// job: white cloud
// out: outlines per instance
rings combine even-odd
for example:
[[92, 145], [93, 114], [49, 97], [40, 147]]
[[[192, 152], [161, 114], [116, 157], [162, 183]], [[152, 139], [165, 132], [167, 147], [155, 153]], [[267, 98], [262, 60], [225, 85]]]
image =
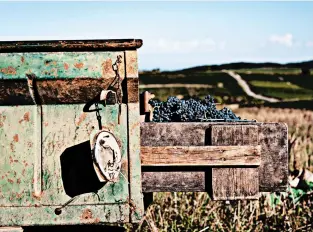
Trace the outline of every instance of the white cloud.
[[313, 47], [313, 41], [308, 41], [306, 44], [307, 47]]
[[197, 39], [189, 40], [176, 40], [160, 38], [161, 39], [155, 40], [147, 40], [149, 39], [144, 40], [144, 44], [141, 50], [142, 53], [159, 54], [180, 53], [178, 54], [185, 53], [196, 52], [200, 53], [205, 52], [209, 52], [217, 50], [224, 50], [226, 45], [226, 41], [217, 42], [210, 38], [203, 39], [201, 40]]
[[294, 43], [293, 39], [293, 35], [289, 33], [288, 33], [284, 35], [273, 35], [269, 38], [270, 42], [283, 45], [288, 47], [292, 47]]

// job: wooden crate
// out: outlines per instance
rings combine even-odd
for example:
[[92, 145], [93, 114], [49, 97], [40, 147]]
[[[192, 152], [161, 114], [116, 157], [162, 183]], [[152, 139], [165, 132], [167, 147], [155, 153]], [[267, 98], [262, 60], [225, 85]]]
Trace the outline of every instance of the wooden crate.
[[288, 157], [287, 126], [282, 123], [185, 123], [165, 123], [141, 122], [141, 129], [142, 186], [144, 192], [173, 192], [188, 191], [209, 192], [215, 200], [258, 199], [260, 192], [285, 191], [287, 186], [288, 168]]

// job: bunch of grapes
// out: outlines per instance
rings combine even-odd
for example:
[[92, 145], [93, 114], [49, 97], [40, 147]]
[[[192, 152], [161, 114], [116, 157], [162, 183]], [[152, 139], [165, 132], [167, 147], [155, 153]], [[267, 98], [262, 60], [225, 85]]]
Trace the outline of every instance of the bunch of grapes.
[[214, 101], [214, 98], [209, 95], [202, 100], [200, 99], [195, 99], [181, 100], [176, 97], [170, 97], [164, 102], [152, 99], [148, 103], [154, 108], [153, 113], [153, 122], [201, 122], [212, 121], [237, 120], [241, 120], [241, 118], [236, 116], [231, 110], [225, 107], [221, 110], [218, 110]]

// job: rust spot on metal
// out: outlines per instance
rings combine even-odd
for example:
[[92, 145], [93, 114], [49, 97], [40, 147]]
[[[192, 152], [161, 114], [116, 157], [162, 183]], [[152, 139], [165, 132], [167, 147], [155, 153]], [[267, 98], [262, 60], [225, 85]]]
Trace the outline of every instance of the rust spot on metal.
[[130, 66], [129, 65], [127, 74], [131, 74], [135, 73], [135, 70], [133, 66]]
[[40, 200], [42, 195], [42, 193], [39, 194], [41, 195], [37, 195], [33, 192], [32, 191], [32, 195], [35, 199]]
[[123, 160], [121, 166], [121, 170], [127, 170], [128, 162], [127, 160]]
[[87, 115], [85, 114], [87, 113], [82, 113], [79, 118], [76, 124], [76, 126], [78, 126], [85, 120]]
[[136, 122], [138, 123], [134, 123], [130, 129], [130, 131], [133, 131], [136, 127], [140, 127], [140, 122]]
[[8, 183], [9, 181], [12, 185], [14, 182], [12, 179], [8, 179]]
[[4, 123], [5, 119], [6, 121], [6, 116], [2, 116], [0, 113], [0, 127], [3, 127]]
[[77, 63], [73, 65], [75, 66], [75, 67], [79, 69], [83, 68], [84, 64], [82, 63]]
[[8, 66], [10, 67], [0, 69], [0, 73], [1, 72], [7, 75], [15, 75], [16, 73], [16, 69], [11, 66]]
[[99, 223], [100, 221], [99, 217], [98, 219], [97, 217], [94, 221], [94, 223]]
[[68, 63], [64, 63], [64, 69], [67, 70], [69, 69], [69, 64]]
[[102, 77], [104, 78], [113, 77], [114, 75], [114, 71], [112, 67], [112, 61], [111, 59], [107, 59], [103, 64], [102, 62]]
[[23, 193], [18, 194], [20, 193], [16, 193], [16, 199], [22, 199], [23, 197]]
[[31, 121], [30, 120], [30, 113], [28, 112], [26, 112], [23, 117], [23, 119], [27, 122]]
[[48, 122], [45, 122], [44, 125], [46, 128], [48, 126]]
[[13, 136], [13, 140], [16, 142], [20, 141], [19, 140], [18, 134], [16, 134]]
[[138, 64], [137, 63], [137, 61], [136, 57], [131, 57], [129, 63], [127, 67], [127, 74], [133, 76], [135, 75], [135, 71], [136, 71], [134, 67], [134, 65]]
[[25, 61], [25, 59], [22, 55], [21, 60], [21, 62], [24, 63]]
[[18, 185], [19, 184], [21, 183], [21, 179], [19, 177], [17, 180]]
[[81, 217], [82, 220], [85, 220], [92, 219], [92, 213], [90, 209], [85, 209], [82, 214]]
[[[15, 147], [12, 141], [10, 144], [10, 148], [12, 152], [15, 152]], [[13, 161], [12, 160], [12, 162], [13, 162]]]
[[51, 75], [55, 77], [57, 77], [57, 75], [58, 77], [57, 70], [56, 68], [52, 68], [51, 71]]
[[55, 65], [57, 64], [56, 61], [48, 60], [46, 60], [45, 63], [46, 66]]

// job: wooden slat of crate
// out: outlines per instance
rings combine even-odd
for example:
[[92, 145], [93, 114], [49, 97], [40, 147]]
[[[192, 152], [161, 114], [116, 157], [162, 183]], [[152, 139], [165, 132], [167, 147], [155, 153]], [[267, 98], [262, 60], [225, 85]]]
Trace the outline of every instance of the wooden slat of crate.
[[[259, 194], [259, 175], [258, 168], [212, 168], [212, 195], [214, 200], [224, 200], [247, 199], [257, 199]], [[211, 143], [215, 146], [227, 146], [258, 145], [258, 127], [254, 125], [216, 125], [212, 126]]]
[[[262, 162], [259, 168], [259, 176], [260, 192], [277, 191], [285, 191], [287, 186], [288, 172], [287, 126], [283, 123], [252, 123], [254, 124], [243, 123], [157, 123], [148, 122], [150, 123], [141, 123], [141, 146], [199, 146], [210, 145], [211, 141], [211, 127], [214, 125], [251, 125], [258, 126], [259, 134], [259, 144], [262, 146], [261, 157]], [[182, 191], [206, 191], [211, 187], [207, 185], [212, 184], [211, 169], [199, 170], [195, 171], [191, 169], [188, 171], [189, 175], [200, 176], [197, 186], [184, 181], [186, 173], [182, 170], [174, 170], [167, 174], [167, 178], [171, 179], [172, 183], [164, 183], [161, 173], [163, 173], [164, 169], [152, 169], [147, 167], [143, 169], [142, 175], [143, 183], [143, 191], [148, 193], [150, 187], [158, 183], [163, 183], [164, 185], [163, 191], [166, 191], [166, 186], [168, 186], [168, 191], [173, 191], [174, 189]], [[171, 178], [170, 174], [181, 178]], [[202, 181], [202, 184], [198, 183]]]
[[168, 171], [156, 172], [151, 171], [143, 172], [142, 181], [142, 191], [145, 192], [205, 192], [206, 188], [205, 187], [205, 181], [206, 177], [203, 171], [191, 172], [172, 171], [166, 170]]
[[261, 146], [173, 146], [159, 147], [141, 146], [141, 162], [142, 166], [259, 166], [261, 161], [260, 157], [261, 151]]
[[253, 168], [249, 167], [250, 168], [213, 168], [212, 173], [212, 194], [213, 200], [228, 200], [249, 199], [259, 199], [259, 174], [257, 168]]
[[261, 156], [262, 161], [259, 172], [260, 180], [260, 190], [264, 192], [282, 191], [286, 191], [286, 187], [288, 184], [288, 126], [284, 123], [262, 123], [259, 127], [259, 143], [262, 147]]

